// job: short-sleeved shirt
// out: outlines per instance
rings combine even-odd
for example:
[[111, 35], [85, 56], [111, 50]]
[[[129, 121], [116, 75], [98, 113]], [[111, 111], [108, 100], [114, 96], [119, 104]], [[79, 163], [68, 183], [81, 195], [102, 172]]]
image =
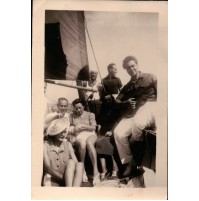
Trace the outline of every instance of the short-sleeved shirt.
[[75, 126], [80, 124], [84, 124], [88, 126], [96, 126], [95, 114], [90, 112], [84, 111], [80, 116], [75, 113], [75, 112], [71, 114], [70, 115], [70, 123]]
[[103, 84], [106, 91], [106, 94], [104, 95], [118, 94], [122, 85], [120, 78], [116, 77], [110, 77], [110, 75], [106, 76], [106, 77], [102, 79]]
[[69, 148], [69, 142], [64, 140], [60, 146], [60, 147], [55, 146], [53, 142], [54, 141], [45, 141], [43, 145], [47, 147], [47, 151], [50, 162], [51, 168], [59, 172], [59, 173], [64, 174], [65, 169], [68, 159], [70, 159]]

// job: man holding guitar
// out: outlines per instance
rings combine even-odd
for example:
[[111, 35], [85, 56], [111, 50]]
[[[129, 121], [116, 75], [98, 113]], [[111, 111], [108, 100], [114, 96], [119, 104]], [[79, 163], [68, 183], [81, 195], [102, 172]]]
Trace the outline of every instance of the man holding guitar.
[[155, 76], [147, 73], [143, 73], [138, 70], [138, 63], [137, 59], [133, 56], [127, 56], [123, 61], [123, 67], [131, 77], [130, 81], [122, 88], [119, 94], [116, 99], [117, 106], [122, 112], [122, 118], [114, 130], [114, 137], [120, 160], [124, 168], [119, 174], [123, 177], [128, 177], [133, 175], [137, 167], [137, 165], [133, 157], [130, 147], [129, 139], [136, 141], [143, 141], [143, 130], [150, 126], [154, 121], [154, 117], [153, 113], [155, 110], [153, 109], [155, 104], [154, 103], [157, 99], [157, 80]]

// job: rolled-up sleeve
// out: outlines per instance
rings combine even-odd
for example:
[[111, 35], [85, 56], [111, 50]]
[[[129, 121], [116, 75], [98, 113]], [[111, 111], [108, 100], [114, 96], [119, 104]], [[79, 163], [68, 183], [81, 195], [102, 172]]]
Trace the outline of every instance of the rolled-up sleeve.
[[89, 121], [91, 126], [96, 126], [97, 124], [95, 118], [95, 114], [94, 113], [90, 113], [89, 117]]

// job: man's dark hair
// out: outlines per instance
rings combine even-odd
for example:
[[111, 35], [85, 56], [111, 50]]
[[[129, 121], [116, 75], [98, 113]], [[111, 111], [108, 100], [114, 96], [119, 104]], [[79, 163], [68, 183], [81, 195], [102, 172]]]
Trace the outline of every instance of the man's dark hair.
[[114, 67], [115, 63], [110, 63], [107, 67], [107, 69], [108, 71], [113, 68], [113, 65]]
[[130, 56], [125, 57], [123, 61], [123, 68], [126, 68], [126, 65], [129, 61], [134, 60], [137, 65], [138, 63], [138, 61], [136, 57], [130, 55]]
[[74, 106], [79, 103], [81, 103], [84, 107], [85, 105], [85, 101], [81, 99], [75, 99], [72, 103], [73, 107]]

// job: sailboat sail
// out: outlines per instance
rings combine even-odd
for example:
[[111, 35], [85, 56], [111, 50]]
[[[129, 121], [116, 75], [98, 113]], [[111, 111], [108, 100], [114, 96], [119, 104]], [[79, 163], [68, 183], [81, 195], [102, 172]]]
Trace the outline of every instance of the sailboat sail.
[[86, 41], [84, 21], [84, 11], [66, 11], [50, 10], [46, 10], [45, 15], [45, 79], [70, 80], [88, 80], [89, 78], [88, 55], [87, 57]]

